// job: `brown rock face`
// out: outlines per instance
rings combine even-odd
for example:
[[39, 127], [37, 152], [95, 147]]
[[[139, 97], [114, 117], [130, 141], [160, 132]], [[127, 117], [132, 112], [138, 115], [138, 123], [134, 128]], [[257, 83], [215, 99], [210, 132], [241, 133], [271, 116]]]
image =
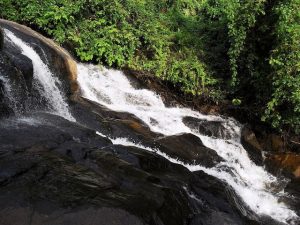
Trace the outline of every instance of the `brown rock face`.
[[[20, 38], [26, 42], [33, 46], [38, 46], [34, 49], [39, 53], [43, 52], [47, 54], [47, 56], [40, 54], [42, 57], [47, 57], [47, 61], [51, 64], [51, 68], [56, 75], [60, 77], [66, 87], [67, 95], [70, 95], [74, 93], [78, 90], [77, 77], [77, 67], [76, 63], [69, 53], [58, 45], [53, 41], [43, 36], [29, 28], [25, 26], [6, 20], [0, 19], [0, 26], [11, 31]], [[1, 34], [0, 36], [0, 44], [1, 42]], [[1, 43], [0, 48], [1, 50]]]
[[263, 149], [262, 148], [257, 140], [257, 139], [253, 131], [246, 127], [245, 126], [242, 130], [241, 137], [241, 142], [243, 146], [247, 151], [250, 157], [256, 164], [261, 165], [263, 161], [261, 152], [262, 152]]
[[67, 58], [66, 62], [66, 66], [68, 70], [69, 71], [68, 76], [70, 83], [70, 88], [72, 93], [76, 93], [74, 92], [78, 91], [79, 86], [77, 80], [77, 73], [78, 73], [77, 69], [77, 65], [75, 61], [71, 58]]
[[284, 143], [281, 137], [277, 135], [273, 134], [272, 133], [269, 137], [271, 146], [271, 149], [274, 151], [282, 151], [284, 148]]
[[273, 167], [277, 167], [277, 169], [282, 169], [289, 174], [292, 175], [297, 178], [300, 178], [300, 154], [292, 153], [279, 153], [281, 154], [272, 155], [267, 159], [269, 166]]
[[262, 139], [261, 137], [260, 143], [264, 150], [265, 149], [266, 151], [275, 152], [280, 152], [284, 151], [285, 148], [284, 143], [282, 139], [279, 135], [273, 134], [267, 134], [269, 135], [265, 135]]

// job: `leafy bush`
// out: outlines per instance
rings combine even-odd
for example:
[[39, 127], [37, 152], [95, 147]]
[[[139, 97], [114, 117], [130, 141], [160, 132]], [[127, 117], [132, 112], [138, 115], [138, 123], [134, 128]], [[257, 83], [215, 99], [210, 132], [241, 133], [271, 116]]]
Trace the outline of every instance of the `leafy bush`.
[[273, 76], [273, 94], [267, 105], [267, 108], [265, 112], [264, 120], [268, 120], [272, 123], [273, 127], [285, 128], [292, 127], [295, 131], [300, 132], [300, 12], [300, 0], [290, 0], [280, 3], [275, 9], [279, 17], [278, 23], [276, 25], [277, 46], [272, 52], [269, 62], [273, 70], [272, 78]]
[[201, 55], [194, 50], [195, 44], [187, 43], [196, 38], [191, 34], [189, 29], [197, 19], [197, 10], [202, 4], [198, 1], [189, 0], [179, 1], [131, 0], [127, 1], [115, 0], [81, 0], [77, 1], [67, 0], [59, 0], [39, 1], [35, 0], [19, 1], [5, 1], [0, 4], [1, 9], [7, 9], [0, 12], [1, 17], [31, 25], [46, 33], [60, 43], [71, 45], [81, 61], [91, 61], [121, 68], [125, 66], [131, 68], [150, 71], [156, 75], [172, 82], [176, 85], [180, 84], [183, 91], [195, 94], [209, 94], [208, 88], [216, 84], [216, 80], [209, 76], [208, 70], [201, 61]]

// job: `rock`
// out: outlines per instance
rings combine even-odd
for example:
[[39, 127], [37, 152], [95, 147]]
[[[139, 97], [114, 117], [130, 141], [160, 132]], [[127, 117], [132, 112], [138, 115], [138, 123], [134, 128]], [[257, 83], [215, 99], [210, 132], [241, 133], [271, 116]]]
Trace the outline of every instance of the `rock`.
[[268, 166], [270, 170], [276, 173], [280, 172], [280, 170], [282, 170], [287, 174], [291, 177], [300, 178], [300, 154], [292, 153], [278, 153], [276, 154], [272, 154], [267, 157], [266, 161]]
[[[255, 222], [258, 220], [257, 215], [251, 211], [248, 207], [243, 201], [234, 191], [230, 185], [223, 183], [219, 180], [214, 177], [204, 173], [203, 171], [195, 171], [196, 179], [191, 181], [193, 184], [190, 190], [193, 195], [198, 199], [202, 199], [202, 206], [209, 202], [213, 204], [216, 208], [206, 208], [199, 210], [197, 215], [191, 220], [191, 224], [196, 225], [201, 224], [205, 225], [222, 224], [250, 224], [257, 225], [261, 223]], [[244, 221], [236, 215], [230, 213], [232, 206], [237, 209], [246, 218]]]
[[[81, 224], [87, 222], [91, 224], [101, 224], [104, 218], [106, 223], [128, 225], [136, 224], [173, 225], [189, 224], [189, 221], [199, 222], [210, 221], [210, 217], [205, 215], [217, 215], [215, 221], [225, 220], [234, 224], [247, 224], [248, 219], [235, 208], [236, 200], [230, 200], [232, 195], [224, 195], [224, 183], [202, 172], [193, 173], [181, 165], [175, 164], [156, 154], [139, 148], [117, 145], [113, 145], [107, 138], [97, 135], [96, 132], [76, 123], [71, 122], [54, 115], [43, 113], [35, 113], [33, 119], [22, 120], [14, 119], [0, 120], [0, 223], [9, 224], [22, 224], [26, 221], [36, 225], [53, 224]], [[192, 136], [173, 137], [172, 141], [178, 139], [182, 141], [194, 140], [190, 146], [199, 150], [200, 140]], [[192, 156], [197, 152], [192, 152], [187, 155]]]
[[4, 44], [4, 35], [3, 30], [0, 26], [0, 52], [3, 48]]
[[0, 110], [0, 119], [4, 117], [7, 117], [12, 113], [7, 101], [6, 97], [5, 96], [5, 89], [3, 81], [0, 80], [0, 107], [1, 105]]
[[97, 209], [87, 206], [84, 208], [80, 208], [76, 210], [66, 210], [57, 208], [53, 208], [53, 211], [47, 215], [37, 207], [46, 207], [42, 204], [34, 207], [30, 207], [20, 206], [10, 207], [0, 211], [0, 224], [11, 225], [25, 225], [23, 224], [42, 225], [83, 225], [83, 224], [90, 225], [105, 225], [109, 224], [118, 225], [144, 225], [144, 223], [137, 217], [131, 214], [124, 210], [116, 208], [111, 208], [105, 207]]
[[28, 92], [31, 88], [33, 76], [33, 66], [31, 60], [22, 54], [14, 45], [9, 42], [5, 42], [5, 45], [0, 55], [0, 78], [2, 81], [1, 88], [2, 96], [2, 100], [0, 100], [3, 104], [3, 109], [1, 114], [3, 114], [3, 110], [11, 114], [21, 112], [25, 110], [28, 97]]
[[269, 136], [271, 146], [271, 150], [274, 151], [279, 152], [284, 150], [284, 143], [282, 139], [279, 135], [272, 134], [270, 135]]
[[128, 136], [133, 141], [137, 143], [146, 142], [153, 145], [154, 139], [163, 136], [156, 133], [152, 132], [148, 126], [142, 121], [138, 118], [132, 114], [128, 113], [120, 112], [115, 112], [107, 108], [89, 100], [81, 97], [77, 95], [73, 95], [71, 99], [73, 104], [73, 111], [76, 116], [78, 121], [83, 124], [109, 136], [114, 138], [121, 137], [127, 138]]
[[241, 143], [248, 153], [248, 154], [252, 161], [253, 161], [258, 165], [262, 165], [263, 162], [262, 151], [263, 150], [255, 136], [254, 132], [247, 127], [246, 126], [242, 128], [241, 137]]
[[213, 121], [201, 120], [196, 118], [190, 117], [186, 117], [182, 119], [185, 125], [194, 130], [195, 130], [201, 134], [206, 136], [220, 138], [226, 139], [230, 139], [232, 138], [231, 135], [225, 127], [221, 121]]
[[5, 42], [5, 46], [0, 55], [0, 79], [2, 79], [2, 93], [5, 98], [1, 101], [6, 103], [6, 106], [10, 108], [10, 114], [13, 113], [17, 114], [26, 111], [26, 109], [29, 104], [30, 99], [29, 93], [32, 87], [33, 73], [33, 68], [32, 61], [27, 57], [21, 54], [20, 50], [14, 45], [9, 42]]
[[288, 194], [294, 197], [286, 199], [287, 198], [282, 197], [281, 201], [287, 203], [296, 213], [300, 214], [300, 188], [299, 190], [300, 184], [300, 154], [292, 152], [286, 153], [277, 153], [268, 155], [265, 161], [266, 163], [266, 167], [269, 171], [277, 176], [281, 176], [288, 177], [289, 181], [284, 189], [286, 193], [290, 193]]
[[70, 57], [69, 56], [66, 60], [66, 65], [68, 73], [68, 76], [70, 84], [70, 89], [71, 93], [75, 93], [79, 90], [79, 86], [77, 82], [77, 63]]
[[287, 185], [285, 189], [286, 192], [293, 196], [292, 200], [293, 201], [288, 203], [293, 206], [294, 210], [298, 213], [299, 216], [300, 212], [300, 179], [299, 177], [297, 178], [293, 178]]
[[[33, 74], [33, 67], [32, 60], [25, 56], [21, 54], [12, 54], [8, 52], [10, 50], [7, 50], [8, 54], [7, 54], [13, 66], [19, 71], [20, 71], [21, 77], [16, 79], [24, 79], [28, 90], [31, 90], [32, 86]], [[17, 83], [22, 83], [22, 81], [18, 81]]]
[[291, 137], [289, 141], [289, 145], [292, 151], [296, 152], [296, 153], [300, 154], [300, 137], [298, 136], [294, 136], [296, 137]]
[[[70, 95], [78, 91], [77, 76], [77, 64], [69, 54], [69, 53], [62, 48], [51, 40], [46, 38], [29, 28], [11, 21], [0, 19], [0, 24], [2, 27], [12, 31], [17, 36], [28, 43], [32, 46], [38, 46], [36, 50], [41, 53], [39, 54], [42, 58], [47, 57], [47, 60], [51, 66], [52, 72], [59, 76], [63, 83], [65, 87], [67, 94]], [[45, 56], [43, 52], [48, 54]], [[40, 51], [38, 50], [40, 47]]]
[[174, 158], [177, 158], [182, 161], [186, 163], [193, 164], [199, 164], [206, 167], [213, 167], [218, 163], [222, 161], [222, 158], [218, 156], [218, 155], [215, 151], [204, 146], [201, 140], [196, 136], [192, 134], [181, 134], [177, 135], [171, 136], [161, 138], [156, 141], [163, 147], [160, 149], [169, 155]]
[[[114, 147], [108, 139], [98, 136], [95, 132], [55, 116], [46, 114], [36, 114], [34, 119], [41, 122], [32, 123], [17, 121], [11, 126], [12, 121], [1, 121], [0, 141], [0, 199], [6, 198], [6, 202], [1, 202], [0, 215], [4, 213], [7, 207], [25, 205], [19, 202], [26, 202], [29, 206], [42, 203], [48, 206], [54, 204], [59, 208], [63, 208], [60, 213], [69, 207], [68, 212], [76, 212], [78, 207], [85, 208], [91, 205], [97, 209], [107, 206], [120, 209], [128, 215], [133, 214], [139, 217], [143, 223], [149, 224], [151, 220], [161, 221], [153, 224], [170, 224], [179, 225], [184, 224], [188, 217], [190, 212], [187, 198], [181, 193], [182, 183], [191, 175], [189, 171], [177, 165], [173, 165], [163, 158], [140, 149], [135, 149], [119, 146]], [[153, 173], [147, 162], [148, 158], [153, 158], [155, 172], [159, 167], [159, 177]], [[53, 217], [51, 210], [46, 213], [36, 209], [37, 214], [45, 213], [46, 217]], [[19, 221], [24, 220], [25, 215], [17, 214], [20, 216]], [[158, 162], [168, 165], [162, 167], [157, 165]], [[15, 222], [11, 216], [11, 220], [7, 224]], [[35, 224], [48, 224], [41, 221]], [[76, 222], [75, 216], [70, 222]], [[142, 168], [148, 168], [147, 172]], [[128, 219], [128, 225], [132, 223]]]
[[272, 133], [268, 134], [264, 133], [265, 134], [261, 134], [259, 138], [259, 142], [261, 146], [265, 151], [272, 152], [281, 152], [286, 151], [288, 146], [286, 145], [285, 144], [283, 138], [276, 134]]

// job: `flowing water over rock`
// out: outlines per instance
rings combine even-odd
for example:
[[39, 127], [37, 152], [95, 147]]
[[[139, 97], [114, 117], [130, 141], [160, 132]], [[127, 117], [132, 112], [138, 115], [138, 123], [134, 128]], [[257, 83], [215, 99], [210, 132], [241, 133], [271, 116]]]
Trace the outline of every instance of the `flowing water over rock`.
[[63, 93], [61, 93], [60, 88], [62, 88], [60, 82], [57, 77], [54, 76], [46, 64], [42, 60], [41, 58], [35, 50], [13, 34], [13, 33], [8, 30], [5, 30], [5, 34], [9, 39], [11, 41], [16, 45], [22, 50], [22, 54], [26, 56], [31, 59], [33, 63], [35, 84], [41, 94], [46, 100], [49, 104], [50, 108], [49, 110], [70, 120], [74, 122], [74, 119], [70, 113], [67, 105], [65, 101]]
[[[280, 197], [284, 196], [284, 191], [278, 192], [277, 187], [282, 182], [275, 177], [268, 173], [261, 167], [254, 164], [250, 159], [240, 143], [240, 125], [232, 119], [213, 116], [204, 116], [199, 113], [186, 108], [169, 108], [165, 106], [161, 98], [153, 92], [143, 89], [135, 89], [127, 78], [122, 72], [98, 67], [99, 66], [79, 64], [78, 66], [79, 70], [78, 79], [84, 97], [104, 105], [114, 111], [127, 112], [134, 114], [149, 126], [151, 130], [168, 136], [183, 133], [190, 133], [199, 137], [206, 146], [216, 151], [225, 161], [212, 168], [206, 168], [200, 165], [190, 165], [180, 162], [180, 159], [171, 158], [166, 154], [158, 150], [146, 148], [140, 145], [135, 144], [125, 139], [114, 139], [113, 143], [140, 147], [158, 153], [172, 162], [183, 165], [191, 171], [196, 171], [201, 170], [228, 183], [251, 209], [256, 213], [260, 215], [268, 215], [279, 221], [287, 223], [297, 217], [295, 213], [287, 207], [284, 203], [280, 202]], [[187, 117], [195, 118], [204, 121], [216, 121], [221, 122], [226, 129], [231, 139], [204, 136], [195, 129], [192, 129], [185, 125], [183, 121]], [[185, 146], [182, 146], [182, 151], [185, 151]]]
[[[207, 116], [187, 108], [177, 107], [166, 107], [160, 96], [154, 92], [134, 85], [122, 72], [88, 64], [78, 64], [78, 81], [80, 92], [75, 94], [67, 101], [62, 77], [57, 75], [49, 64], [53, 59], [47, 61], [47, 51], [43, 48], [38, 51], [35, 46], [26, 42], [19, 36], [6, 28], [6, 44], [10, 42], [21, 50], [22, 54], [33, 61], [33, 79], [27, 79], [22, 93], [31, 96], [33, 90], [40, 92], [33, 103], [42, 105], [38, 110], [16, 97], [12, 77], [0, 72], [0, 106], [4, 107], [5, 101], [9, 99], [9, 106], [15, 113], [0, 120], [0, 224], [10, 225], [33, 224], [37, 225], [104, 224], [129, 225], [138, 224], [169, 225], [250, 225], [298, 224], [297, 208], [292, 206], [293, 198], [283, 191], [288, 180], [275, 177], [253, 162], [240, 142], [242, 126], [233, 119], [219, 116]], [[5, 70], [19, 77], [21, 72], [17, 69]], [[24, 110], [19, 110], [20, 101], [29, 106]]]

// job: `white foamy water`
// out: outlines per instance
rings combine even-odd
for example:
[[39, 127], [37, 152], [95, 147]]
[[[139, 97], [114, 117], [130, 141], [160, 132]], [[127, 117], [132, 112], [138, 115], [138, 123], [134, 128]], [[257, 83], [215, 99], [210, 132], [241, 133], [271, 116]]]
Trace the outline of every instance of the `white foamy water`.
[[58, 78], [54, 76], [48, 67], [43, 61], [35, 50], [26, 43], [19, 38], [14, 35], [11, 31], [5, 29], [5, 35], [17, 46], [22, 50], [22, 54], [26, 56], [32, 60], [34, 72], [33, 76], [34, 80], [40, 84], [39, 89], [40, 94], [46, 99], [50, 106], [53, 113], [61, 116], [71, 121], [75, 121], [75, 120], [69, 111], [68, 106], [65, 100], [63, 93], [58, 89], [62, 86]]
[[[273, 176], [251, 161], [246, 151], [242, 146], [240, 142], [240, 137], [241, 127], [236, 121], [215, 116], [207, 116], [187, 108], [166, 107], [160, 97], [152, 91], [144, 89], [135, 89], [127, 78], [121, 71], [111, 70], [92, 65], [78, 64], [78, 80], [84, 97], [101, 104], [115, 111], [126, 112], [134, 114], [146, 123], [152, 131], [160, 133], [168, 136], [183, 133], [191, 133], [199, 137], [205, 146], [215, 150], [225, 161], [213, 168], [206, 168], [200, 165], [189, 165], [171, 157], [157, 149], [152, 149], [130, 141], [125, 138], [112, 139], [114, 144], [126, 145], [139, 147], [163, 156], [170, 161], [184, 166], [191, 171], [196, 171], [201, 170], [208, 174], [224, 181], [232, 187], [235, 191], [244, 201], [252, 211], [259, 215], [269, 215], [274, 219], [289, 224], [296, 224], [298, 220], [296, 213], [288, 208], [284, 203], [280, 202], [279, 197], [285, 194], [283, 190], [279, 193], [277, 189], [280, 182]], [[221, 121], [233, 138], [228, 140], [220, 139], [204, 136], [186, 126], [183, 122], [183, 117], [191, 117], [203, 120], [216, 121]]]

